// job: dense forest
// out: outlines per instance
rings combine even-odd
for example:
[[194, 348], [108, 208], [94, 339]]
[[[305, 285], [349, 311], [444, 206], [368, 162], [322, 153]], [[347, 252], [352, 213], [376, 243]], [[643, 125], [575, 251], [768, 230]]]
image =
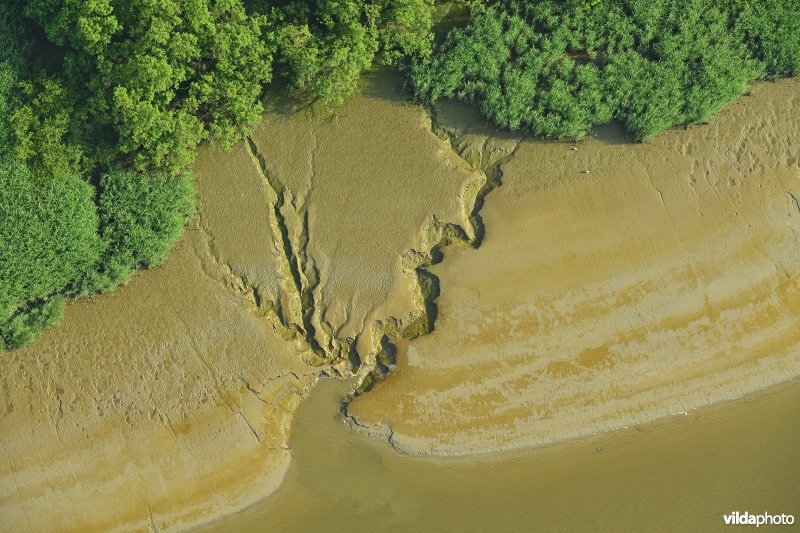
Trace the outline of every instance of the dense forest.
[[592, 126], [618, 119], [636, 139], [647, 139], [670, 126], [707, 121], [731, 101], [745, 92], [748, 82], [760, 78], [794, 75], [800, 72], [800, 0], [594, 0], [589, 7], [585, 1], [534, 0], [502, 0], [474, 5], [467, 26], [452, 30], [431, 61], [416, 63], [412, 79], [417, 96], [429, 101], [448, 96], [477, 103], [484, 114], [501, 127], [526, 130], [548, 137], [583, 136]]
[[129, 279], [135, 269], [156, 265], [168, 255], [193, 209], [194, 197], [190, 167], [199, 144], [209, 141], [227, 148], [244, 138], [262, 113], [264, 101], [281, 88], [299, 102], [334, 107], [355, 90], [362, 72], [379, 63], [404, 71], [417, 100], [427, 104], [445, 96], [473, 102], [497, 125], [550, 137], [581, 136], [595, 125], [619, 119], [636, 138], [645, 139], [675, 124], [707, 121], [754, 80], [800, 73], [800, 0], [508, 0], [455, 2], [468, 8], [468, 20], [447, 32], [434, 31], [441, 9], [431, 0], [29, 0], [5, 0], [0, 6], [0, 351], [29, 343], [59, 316], [66, 298], [112, 290]]

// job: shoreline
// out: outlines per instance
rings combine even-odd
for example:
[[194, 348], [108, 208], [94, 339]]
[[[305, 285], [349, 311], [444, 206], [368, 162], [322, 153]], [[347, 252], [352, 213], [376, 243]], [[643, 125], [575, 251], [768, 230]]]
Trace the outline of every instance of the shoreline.
[[[514, 527], [536, 522], [546, 529], [632, 531], [655, 522], [650, 510], [666, 492], [673, 494], [668, 511], [682, 510], [668, 526], [670, 530], [701, 526], [705, 529], [719, 528], [720, 515], [738, 509], [791, 510], [797, 500], [796, 477], [800, 464], [793, 453], [800, 435], [796, 425], [782, 426], [796, 411], [800, 382], [794, 382], [735, 401], [646, 425], [549, 446], [483, 456], [455, 457], [405, 456], [376, 440], [354, 434], [330, 415], [344, 390], [340, 383], [322, 382], [297, 412], [290, 444], [296, 456], [283, 486], [269, 498], [237, 514], [199, 528], [198, 532], [310, 531], [321, 528], [364, 532], [377, 520], [390, 529], [490, 528], [499, 520]], [[575, 501], [585, 502], [591, 513], [572, 513]], [[630, 513], [629, 499], [640, 497], [639, 513]]]
[[667, 424], [684, 416], [695, 416], [744, 401], [752, 401], [762, 395], [768, 395], [799, 384], [800, 376], [792, 376], [783, 381], [779, 381], [764, 388], [756, 388], [739, 396], [721, 399], [715, 402], [701, 405], [691, 408], [686, 411], [654, 416], [628, 425], [614, 425], [591, 432], [577, 434], [537, 443], [521, 443], [505, 447], [474, 451], [463, 451], [436, 453], [421, 447], [406, 446], [403, 442], [394, 441], [393, 432], [386, 424], [371, 426], [362, 425], [345, 411], [339, 419], [348, 430], [367, 438], [384, 442], [396, 453], [407, 457], [446, 461], [469, 461], [473, 459], [499, 459], [513, 454], [579, 443], [633, 429], [644, 431], [653, 425]]
[[[358, 357], [362, 390], [342, 413], [406, 454], [478, 456], [476, 442], [497, 454], [531, 446], [508, 438], [541, 436], [541, 426], [522, 423], [538, 410], [536, 392], [556, 378], [574, 381], [550, 392], [580, 399], [585, 383], [615, 384], [614, 372], [628, 365], [611, 344], [597, 352], [599, 338], [586, 338], [553, 361], [545, 354], [562, 339], [595, 329], [637, 330], [619, 319], [603, 322], [599, 310], [627, 306], [625, 299], [591, 301], [581, 326], [524, 315], [528, 308], [546, 309], [555, 318], [565, 306], [543, 300], [517, 307], [518, 281], [530, 282], [529, 269], [544, 264], [528, 293], [550, 298], [540, 287], [621, 287], [635, 277], [613, 259], [615, 242], [586, 238], [594, 276], [591, 280], [559, 250], [598, 224], [581, 218], [587, 211], [601, 215], [604, 204], [625, 203], [607, 191], [620, 188], [637, 195], [635, 224], [620, 226], [619, 235], [634, 239], [649, 226], [639, 218], [655, 205], [659, 218], [649, 224], [672, 224], [671, 241], [641, 241], [653, 249], [636, 259], [643, 267], [686, 263], [674, 250], [706, 247], [706, 240], [682, 239], [680, 216], [672, 219], [670, 190], [655, 179], [603, 182], [603, 170], [618, 161], [636, 165], [626, 147], [598, 139], [596, 149], [559, 142], [537, 142], [495, 132], [459, 107], [427, 111], [407, 104], [388, 76], [381, 76], [351, 103], [338, 121], [317, 123], [313, 117], [269, 115], [249, 142], [224, 155], [209, 147], [197, 160], [201, 210], [167, 262], [114, 293], [72, 303], [61, 325], [45, 333], [38, 344], [9, 354], [2, 362], [0, 431], [16, 436], [3, 444], [8, 467], [0, 470], [0, 505], [20, 528], [124, 529], [128, 528], [187, 529], [240, 511], [268, 497], [280, 486], [292, 459], [287, 443], [295, 410], [323, 375], [353, 374], [353, 349]], [[714, 125], [671, 134], [635, 150], [649, 152], [666, 143], [683, 158], [693, 149], [680, 138], [710, 134]], [[742, 212], [733, 193], [733, 211], [709, 211], [707, 220], [742, 213], [745, 226], [770, 206], [785, 207], [775, 194]], [[574, 416], [571, 427], [584, 436], [554, 439], [553, 444], [619, 429], [619, 419], [606, 419], [608, 429], [596, 432], [598, 421]], [[755, 394], [781, 374], [733, 365], [750, 372], [742, 391]], [[367, 138], [393, 157], [388, 163], [363, 152], [346, 161], [340, 155], [364, 144]], [[772, 289], [773, 272], [758, 262], [751, 291]], [[506, 238], [513, 233], [539, 238], [530, 255], [514, 256], [521, 247]], [[503, 391], [511, 391], [522, 401], [513, 417], [502, 418]], [[489, 300], [506, 308], [486, 308], [478, 284], [485, 279], [498, 282]], [[800, 264], [782, 239], [777, 249], [786, 273]], [[800, 354], [795, 353], [781, 372], [786, 381], [800, 375]], [[112, 503], [126, 493], [125, 509], [85, 497], [100, 490]], [[547, 240], [540, 228], [562, 231], [572, 220], [586, 225]], [[593, 153], [606, 159], [587, 176], [580, 172]], [[658, 359], [644, 360], [643, 375], [659, 376]], [[549, 416], [552, 433], [570, 431], [563, 418]], [[339, 256], [357, 258], [366, 271], [333, 262]], [[693, 276], [715, 260], [693, 255]], [[524, 355], [534, 337], [543, 351], [532, 360]], [[305, 157], [279, 150], [289, 139]], [[663, 416], [686, 410], [685, 406], [666, 403]], [[686, 297], [688, 317], [703, 300]], [[356, 183], [371, 183], [353, 195], [341, 195]], [[384, 132], [380, 125], [393, 118], [398, 131]], [[427, 185], [431, 194], [421, 203], [415, 191]], [[694, 376], [698, 398], [709, 382]], [[357, 223], [358, 229], [341, 236], [340, 225]], [[734, 282], [719, 298], [738, 297]], [[745, 253], [729, 256], [745, 265], [753, 258]], [[676, 294], [691, 296], [692, 277]], [[730, 113], [752, 113], [742, 102]], [[437, 432], [413, 434], [427, 423]], [[725, 367], [707, 367], [717, 380]], [[651, 311], [670, 303], [666, 300], [649, 303]], [[639, 397], [634, 410], [650, 409]], [[460, 406], [456, 413], [441, 409], [447, 404]], [[376, 282], [360, 289], [364, 275]], [[720, 303], [705, 296], [709, 310]], [[400, 183], [390, 199], [385, 192]], [[565, 153], [576, 161], [559, 162]], [[634, 422], [651, 423], [650, 415]]]
[[[487, 239], [478, 250], [454, 250], [432, 271], [441, 281], [440, 312], [433, 333], [398, 347], [398, 369], [376, 388], [347, 404], [346, 415], [355, 430], [376, 435], [400, 450], [413, 455], [472, 455], [548, 444], [641, 423], [741, 397], [800, 376], [799, 307], [800, 252], [796, 244], [800, 229], [791, 190], [799, 188], [800, 166], [791, 141], [800, 131], [800, 123], [784, 110], [800, 104], [797, 78], [757, 85], [752, 96], [732, 105], [710, 125], [669, 132], [644, 145], [619, 142], [613, 131], [579, 144], [526, 141], [503, 167], [503, 183], [481, 213], [486, 222]], [[463, 120], [464, 108], [443, 109], [444, 121], [468, 123], [455, 135], [464, 148], [479, 156], [492, 134]]]

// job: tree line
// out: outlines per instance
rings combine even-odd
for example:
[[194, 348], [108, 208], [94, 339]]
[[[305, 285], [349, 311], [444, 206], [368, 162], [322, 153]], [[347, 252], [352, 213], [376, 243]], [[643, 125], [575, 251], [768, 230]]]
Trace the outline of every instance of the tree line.
[[194, 208], [194, 191], [189, 170], [199, 143], [214, 142], [226, 149], [246, 136], [261, 114], [268, 87], [283, 87], [297, 100], [335, 106], [355, 90], [362, 73], [377, 63], [402, 69], [415, 97], [424, 104], [446, 97], [473, 102], [497, 125], [551, 137], [582, 136], [594, 125], [619, 119], [635, 138], [645, 139], [674, 124], [707, 121], [755, 79], [797, 74], [800, 69], [800, 0], [466, 0], [467, 22], [442, 33], [434, 0], [7, 0], [0, 5], [0, 351], [27, 344], [57, 319], [67, 298], [111, 290], [128, 280], [136, 268], [154, 266], [167, 256]]
[[467, 25], [451, 31], [429, 61], [416, 62], [411, 78], [417, 97], [430, 102], [447, 96], [478, 104], [486, 116], [503, 128], [528, 131], [547, 137], [583, 136], [592, 126], [619, 120], [635, 139], [646, 139], [674, 125], [708, 121], [728, 103], [745, 92], [748, 83], [756, 79], [796, 75], [800, 70], [800, 0], [566, 0], [500, 0], [492, 2], [474, 2]]

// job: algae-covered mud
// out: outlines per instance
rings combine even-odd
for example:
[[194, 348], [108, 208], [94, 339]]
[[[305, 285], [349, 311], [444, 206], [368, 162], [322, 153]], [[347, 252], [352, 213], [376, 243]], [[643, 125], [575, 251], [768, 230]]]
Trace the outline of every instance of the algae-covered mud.
[[749, 397], [648, 424], [551, 446], [476, 458], [440, 458], [403, 456], [376, 440], [353, 435], [331, 415], [344, 388], [341, 383], [324, 380], [298, 409], [289, 443], [294, 457], [280, 490], [263, 502], [199, 530], [207, 532], [316, 531], [350, 531], [354, 532], [385, 531], [666, 531], [725, 531], [722, 516], [735, 509], [797, 514], [800, 497], [800, 456], [795, 452], [800, 444], [800, 425], [791, 423], [800, 405], [800, 382], [796, 381]]
[[[502, 169], [503, 186], [493, 192], [482, 212], [487, 234], [480, 249], [454, 253], [432, 271], [440, 278], [439, 315], [434, 333], [398, 347], [398, 370], [368, 394], [356, 398], [347, 409], [357, 427], [385, 435], [396, 449], [419, 454], [472, 454], [554, 442], [687, 411], [787, 381], [800, 375], [800, 203], [800, 170], [797, 140], [800, 136], [800, 81], [790, 80], [756, 86], [752, 95], [730, 106], [712, 124], [667, 132], [647, 144], [630, 144], [609, 130], [582, 144], [523, 141]], [[478, 153], [491, 134], [469, 124], [463, 109], [447, 105], [437, 110], [438, 121], [460, 151]]]

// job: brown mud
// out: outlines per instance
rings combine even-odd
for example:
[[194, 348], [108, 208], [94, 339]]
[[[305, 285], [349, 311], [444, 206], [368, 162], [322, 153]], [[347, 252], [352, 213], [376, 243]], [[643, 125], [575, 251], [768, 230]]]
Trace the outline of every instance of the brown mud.
[[762, 85], [710, 125], [666, 133], [647, 145], [628, 144], [607, 133], [582, 144], [534, 142], [496, 133], [462, 107], [445, 105], [429, 112], [408, 102], [395, 75], [370, 75], [361, 94], [333, 112], [316, 109], [287, 111], [276, 103], [250, 137], [227, 154], [205, 146], [195, 166], [200, 203], [196, 217], [169, 260], [115, 293], [74, 302], [60, 324], [31, 346], [0, 357], [0, 517], [8, 530], [178, 530], [239, 510], [277, 490], [292, 458], [288, 443], [293, 412], [320, 376], [355, 377], [359, 394], [345, 413], [354, 427], [384, 437], [399, 450], [417, 454], [461, 455], [537, 445], [637, 423], [765, 388], [799, 375], [796, 271], [800, 269], [797, 138], [800, 85], [797, 80]]
[[[752, 94], [729, 106], [712, 124], [665, 132], [648, 144], [628, 143], [614, 130], [603, 130], [593, 139], [579, 143], [523, 141], [502, 169], [502, 183], [481, 211], [487, 234], [478, 250], [456, 251], [432, 270], [442, 285], [437, 326], [431, 334], [398, 346], [398, 369], [369, 394], [357, 397], [347, 408], [355, 427], [389, 438], [395, 449], [414, 454], [464, 455], [546, 444], [681, 413], [788, 381], [800, 375], [800, 207], [800, 167], [797, 140], [800, 136], [800, 79], [756, 85]], [[469, 123], [468, 110], [452, 105], [438, 109], [437, 119], [459, 150], [477, 160], [494, 137], [476, 121]]]

